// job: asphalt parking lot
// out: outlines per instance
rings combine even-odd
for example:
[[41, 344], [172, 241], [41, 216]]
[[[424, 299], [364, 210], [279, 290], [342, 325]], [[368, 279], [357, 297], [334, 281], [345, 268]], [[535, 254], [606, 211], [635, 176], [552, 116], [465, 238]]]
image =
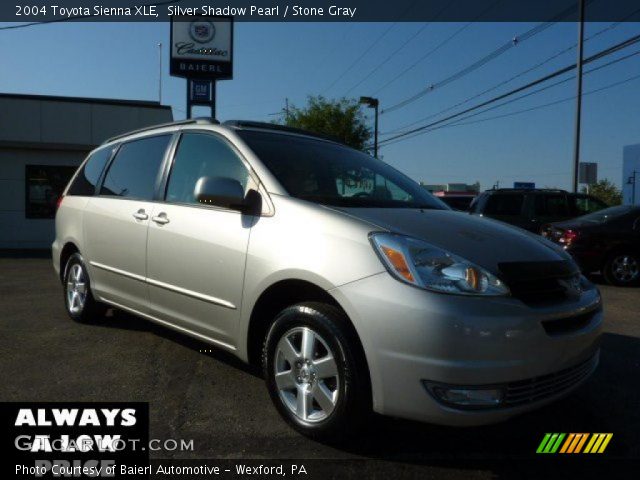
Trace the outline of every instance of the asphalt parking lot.
[[[601, 285], [607, 315], [600, 367], [589, 382], [563, 401], [498, 425], [466, 429], [437, 427], [404, 421], [374, 417], [366, 432], [357, 439], [336, 447], [308, 440], [287, 427], [273, 408], [261, 378], [227, 353], [200, 351], [211, 347], [118, 311], [92, 326], [73, 323], [65, 314], [60, 286], [48, 258], [0, 258], [0, 349], [2, 353], [0, 401], [149, 401], [152, 437], [194, 439], [194, 452], [173, 452], [165, 456], [217, 459], [278, 459], [373, 460], [373, 462], [355, 462], [385, 478], [405, 472], [428, 472], [444, 478], [512, 478], [514, 472], [527, 473], [527, 462], [543, 461], [534, 452], [545, 432], [613, 432], [613, 439], [604, 455], [614, 467], [640, 458], [640, 289], [623, 289]], [[546, 457], [547, 468], [555, 468]]]

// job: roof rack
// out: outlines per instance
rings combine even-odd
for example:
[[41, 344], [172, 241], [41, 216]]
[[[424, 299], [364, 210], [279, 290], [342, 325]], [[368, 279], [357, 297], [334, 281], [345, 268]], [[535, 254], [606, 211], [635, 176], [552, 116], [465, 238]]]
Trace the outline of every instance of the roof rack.
[[228, 120], [222, 124], [226, 126], [238, 128], [248, 128], [263, 129], [279, 131], [314, 137], [338, 143], [343, 143], [341, 140], [333, 136], [314, 132], [299, 128], [265, 122], [244, 120]]
[[111, 137], [104, 141], [103, 144], [104, 144], [135, 134], [166, 127], [196, 124], [217, 125], [221, 123], [219, 121], [211, 117], [196, 117], [198, 118], [193, 118], [160, 124], [148, 126]]
[[564, 193], [568, 193], [568, 191], [563, 189], [536, 188], [492, 188], [485, 191], [490, 192], [523, 192], [521, 191], [527, 192], [534, 191], [551, 192]]

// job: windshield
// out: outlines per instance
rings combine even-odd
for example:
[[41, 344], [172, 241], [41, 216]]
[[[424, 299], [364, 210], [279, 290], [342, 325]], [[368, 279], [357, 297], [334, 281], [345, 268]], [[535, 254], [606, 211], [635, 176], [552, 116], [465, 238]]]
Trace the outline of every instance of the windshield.
[[383, 162], [358, 151], [345, 146], [313, 138], [252, 130], [239, 130], [238, 133], [276, 178], [291, 196], [318, 203], [335, 206], [354, 207], [449, 209], [445, 204], [433, 196], [418, 184]]
[[626, 206], [619, 206], [607, 208], [594, 213], [588, 214], [581, 217], [580, 216], [580, 220], [588, 222], [597, 223], [604, 223], [613, 219], [621, 217], [631, 212], [635, 207], [628, 205]]

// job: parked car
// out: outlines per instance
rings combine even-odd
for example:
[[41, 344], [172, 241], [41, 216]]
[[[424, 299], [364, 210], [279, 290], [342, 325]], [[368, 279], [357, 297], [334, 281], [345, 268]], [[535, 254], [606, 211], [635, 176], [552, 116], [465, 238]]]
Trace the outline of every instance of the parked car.
[[254, 122], [219, 122], [201, 119], [172, 123], [112, 138], [90, 153], [66, 190], [56, 215], [56, 237], [52, 247], [54, 266], [62, 282], [66, 310], [72, 319], [86, 323], [110, 305], [205, 341], [262, 368], [269, 393], [279, 413], [297, 430], [314, 437], [332, 437], [354, 429], [371, 409], [382, 414], [448, 425], [474, 425], [496, 422], [566, 396], [592, 373], [600, 360], [598, 343], [603, 320], [600, 295], [566, 252], [545, 239], [496, 222], [453, 211], [413, 181], [385, 163], [339, 143], [295, 129]]
[[640, 282], [640, 206], [617, 206], [609, 208], [568, 221], [553, 223], [543, 228], [543, 235], [562, 246], [574, 257], [585, 273], [600, 271], [608, 283], [620, 286], [635, 285]]
[[469, 210], [473, 213], [496, 219], [525, 229], [535, 233], [540, 233], [541, 227], [548, 223], [570, 219], [606, 208], [606, 204], [597, 198], [584, 194], [575, 194], [560, 190], [536, 189], [496, 189], [483, 192], [474, 202]]
[[472, 203], [476, 197], [476, 194], [463, 192], [450, 193], [448, 192], [434, 192], [434, 195], [453, 209], [460, 211], [468, 211]]

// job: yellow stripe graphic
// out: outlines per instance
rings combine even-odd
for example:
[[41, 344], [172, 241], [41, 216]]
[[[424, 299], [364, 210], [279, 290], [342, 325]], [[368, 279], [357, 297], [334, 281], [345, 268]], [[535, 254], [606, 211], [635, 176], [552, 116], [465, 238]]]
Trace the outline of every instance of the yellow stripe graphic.
[[590, 453], [593, 445], [594, 444], [597, 437], [597, 434], [592, 434], [590, 439], [583, 453]]
[[609, 434], [605, 434], [605, 439], [602, 444], [600, 448], [597, 453], [603, 453], [605, 449], [610, 441], [613, 435], [612, 433], [607, 433]]
[[559, 453], [561, 453], [561, 454], [566, 452], [569, 446], [573, 440], [575, 436], [575, 434], [574, 433], [570, 433], [567, 439], [564, 443]]
[[592, 448], [592, 453], [596, 453], [598, 450], [602, 441], [604, 440], [605, 435], [603, 434], [598, 434], [597, 433], [598, 437], [593, 447]]

